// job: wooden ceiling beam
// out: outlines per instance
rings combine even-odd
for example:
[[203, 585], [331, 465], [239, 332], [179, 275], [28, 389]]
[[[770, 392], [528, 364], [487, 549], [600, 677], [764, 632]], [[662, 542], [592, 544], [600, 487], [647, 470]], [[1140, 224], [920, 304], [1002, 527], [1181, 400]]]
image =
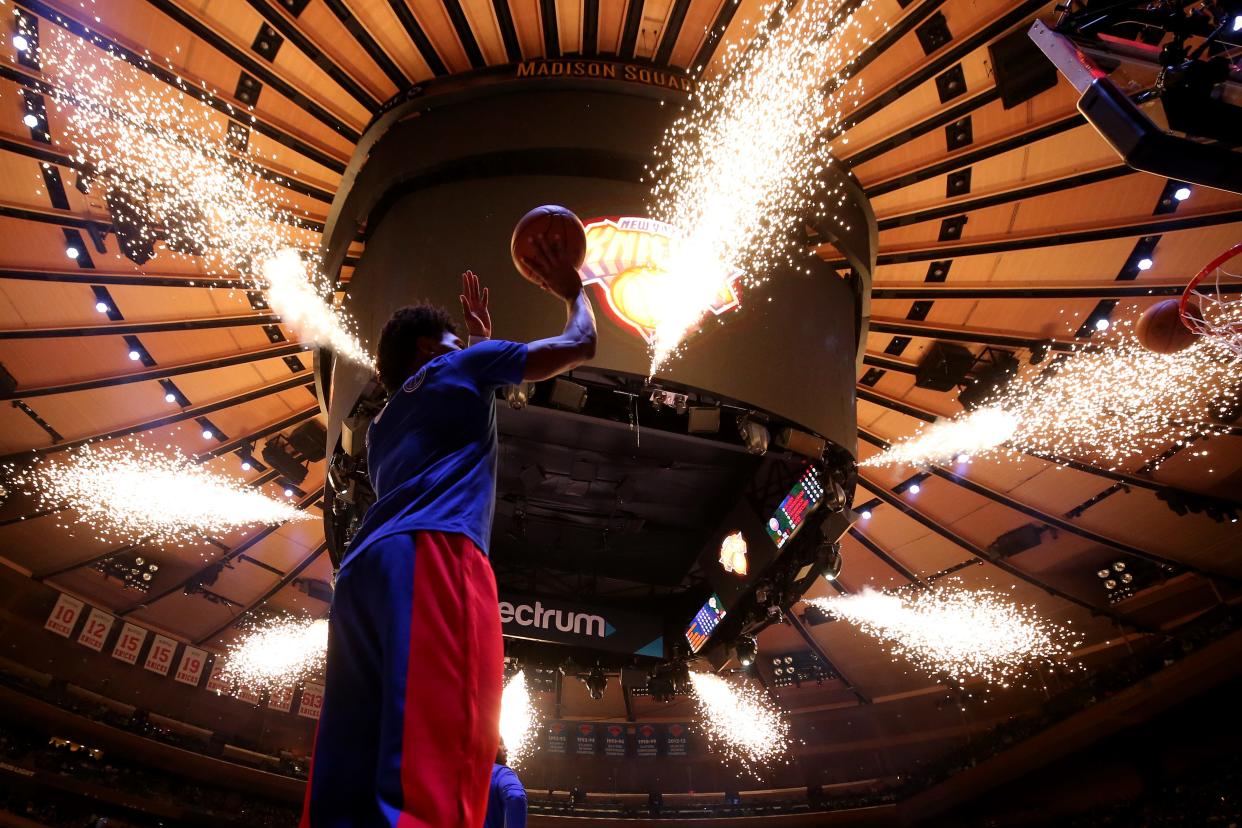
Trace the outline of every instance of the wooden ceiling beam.
[[235, 616], [205, 635], [198, 638], [195, 643], [201, 645], [213, 639], [244, 618], [251, 612], [264, 604], [287, 586], [320, 557], [327, 548], [327, 544], [325, 540], [316, 547], [259, 598], [246, 604]]
[[859, 484], [888, 504], [933, 532], [981, 560], [1043, 591], [1047, 594], [1079, 607], [1094, 615], [1108, 618], [1119, 624], [1150, 633], [1157, 633], [1158, 631], [1127, 618], [1107, 608], [1093, 604], [1046, 582], [1022, 570], [1006, 560], [991, 555], [984, 549], [979, 547], [922, 511], [902, 500], [887, 489], [861, 475], [857, 478]]
[[[315, 146], [249, 109], [246, 105], [225, 96], [218, 91], [213, 94], [204, 89], [198, 79], [179, 70], [182, 74], [172, 71], [157, 60], [148, 60], [142, 55], [102, 35], [90, 27], [52, 8], [40, 0], [14, 0], [15, 3], [41, 18], [61, 27], [98, 47], [114, 54], [149, 75], [202, 102], [232, 119], [293, 150], [307, 158], [337, 173], [345, 172], [347, 160], [339, 157], [331, 150]], [[10, 67], [0, 66], [4, 71]]]
[[33, 270], [0, 268], [0, 280], [28, 281], [96, 285], [208, 289], [215, 288], [233, 290], [250, 290], [254, 287], [246, 280], [210, 275], [197, 276], [192, 274], [184, 276], [168, 276], [79, 269], [71, 272], [56, 270]]
[[[388, 0], [388, 4], [402, 26], [405, 32], [434, 76], [443, 76], [449, 74], [448, 68], [436, 50], [430, 39], [410, 10], [405, 0]], [[507, 0], [498, 0], [498, 2], [507, 2]]]
[[68, 383], [27, 388], [20, 388], [8, 393], [0, 393], [0, 401], [71, 393], [102, 388], [115, 387], [126, 384], [156, 380], [290, 356], [310, 350], [312, 346], [301, 343], [285, 343], [280, 345], [239, 352], [228, 356], [154, 368], [130, 373]]
[[869, 325], [869, 332], [919, 337], [1011, 348], [1042, 349], [1068, 353], [1097, 346], [1075, 340], [1042, 337], [1032, 334], [945, 324], [932, 322], [882, 317], [871, 317]]
[[979, 91], [950, 106], [944, 106], [932, 115], [895, 133], [880, 139], [842, 159], [843, 163], [851, 169], [894, 150], [906, 150], [908, 142], [916, 138], [957, 121], [1000, 98], [999, 88], [993, 86]]
[[[1187, 282], [1155, 283], [1142, 281], [1120, 282], [1108, 282], [1066, 284], [994, 282], [982, 283], [873, 283], [871, 299], [930, 300], [939, 301], [957, 299], [977, 300], [982, 299], [1020, 300], [1031, 299], [1103, 299], [1177, 297], [1184, 292]], [[1218, 285], [1221, 293], [1228, 295], [1242, 294], [1242, 282]]]
[[[344, 68], [335, 62], [306, 35], [292, 18], [277, 5], [272, 5], [266, 0], [247, 0], [248, 4], [263, 18], [270, 27], [279, 33], [308, 59], [317, 66], [358, 103], [373, 113], [379, 109], [384, 101], [362, 86], [360, 82]], [[407, 78], [400, 74], [401, 81], [393, 80], [399, 90], [409, 83]]]
[[365, 27], [353, 14], [342, 0], [324, 0], [325, 4], [336, 17], [362, 49], [371, 57], [397, 88], [398, 92], [402, 92], [414, 83], [397, 64], [393, 61]]
[[297, 425], [318, 415], [320, 411], [318, 405], [314, 404], [294, 414], [244, 435], [233, 439], [206, 452], [194, 456], [194, 462], [200, 464], [246, 447], [253, 446], [257, 441]]
[[53, 454], [77, 448], [88, 443], [104, 442], [134, 435], [231, 408], [269, 396], [302, 387], [313, 388], [314, 378], [310, 369], [277, 382], [268, 384], [213, 402], [182, 408], [174, 413], [117, 429], [40, 448], [0, 455], [0, 465], [29, 463]]
[[280, 324], [280, 316], [270, 313], [249, 314], [138, 323], [115, 323], [111, 324], [52, 328], [35, 328], [0, 330], [0, 340], [61, 338], [91, 336], [132, 335], [236, 327]]

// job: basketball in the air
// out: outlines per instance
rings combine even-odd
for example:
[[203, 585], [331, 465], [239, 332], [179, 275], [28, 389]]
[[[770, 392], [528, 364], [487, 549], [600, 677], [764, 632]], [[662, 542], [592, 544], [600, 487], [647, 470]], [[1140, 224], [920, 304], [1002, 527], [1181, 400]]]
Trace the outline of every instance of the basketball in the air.
[[[554, 252], [559, 250], [576, 271], [583, 265], [586, 253], [586, 235], [582, 223], [573, 212], [560, 205], [543, 205], [532, 210], [523, 216], [516, 225], [511, 238], [511, 253], [516, 268], [523, 277], [535, 284], [544, 287], [540, 278], [526, 267], [522, 259], [536, 259], [540, 253], [536, 241], [540, 239]], [[555, 290], [556, 286], [547, 286]]]
[[[1197, 335], [1186, 327], [1182, 320], [1178, 299], [1167, 299], [1151, 306], [1140, 317], [1136, 330], [1137, 337], [1142, 345], [1153, 352], [1165, 354], [1177, 352], [1186, 349], [1195, 342]], [[1195, 312], [1194, 306], [1190, 308]]]

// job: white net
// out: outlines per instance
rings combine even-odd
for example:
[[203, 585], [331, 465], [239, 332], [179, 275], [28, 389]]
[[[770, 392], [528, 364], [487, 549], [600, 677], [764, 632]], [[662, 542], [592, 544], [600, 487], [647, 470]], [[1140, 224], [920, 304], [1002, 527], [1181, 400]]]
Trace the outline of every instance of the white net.
[[1224, 349], [1236, 359], [1242, 360], [1242, 242], [1210, 262], [1189, 284], [1182, 298], [1181, 311], [1184, 322], [1192, 330]]

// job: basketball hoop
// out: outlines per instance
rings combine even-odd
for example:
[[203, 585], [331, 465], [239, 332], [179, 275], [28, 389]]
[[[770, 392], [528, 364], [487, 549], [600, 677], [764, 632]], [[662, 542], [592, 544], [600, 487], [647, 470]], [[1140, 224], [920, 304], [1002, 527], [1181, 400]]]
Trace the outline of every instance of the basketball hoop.
[[1237, 358], [1242, 359], [1242, 257], [1242, 243], [1238, 243], [1212, 260], [1189, 282], [1180, 300], [1179, 310], [1182, 322], [1188, 329], [1198, 335], [1214, 339]]

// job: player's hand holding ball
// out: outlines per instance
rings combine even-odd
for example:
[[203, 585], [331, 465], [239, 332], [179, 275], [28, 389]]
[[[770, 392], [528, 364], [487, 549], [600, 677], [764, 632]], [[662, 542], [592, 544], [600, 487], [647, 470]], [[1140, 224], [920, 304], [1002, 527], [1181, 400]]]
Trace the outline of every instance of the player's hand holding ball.
[[569, 210], [558, 205], [545, 205], [530, 211], [517, 223], [511, 241], [511, 254], [519, 273], [529, 281], [567, 301], [573, 301], [581, 292], [582, 288], [579, 270], [585, 258], [586, 248], [585, 232], [579, 219]]

